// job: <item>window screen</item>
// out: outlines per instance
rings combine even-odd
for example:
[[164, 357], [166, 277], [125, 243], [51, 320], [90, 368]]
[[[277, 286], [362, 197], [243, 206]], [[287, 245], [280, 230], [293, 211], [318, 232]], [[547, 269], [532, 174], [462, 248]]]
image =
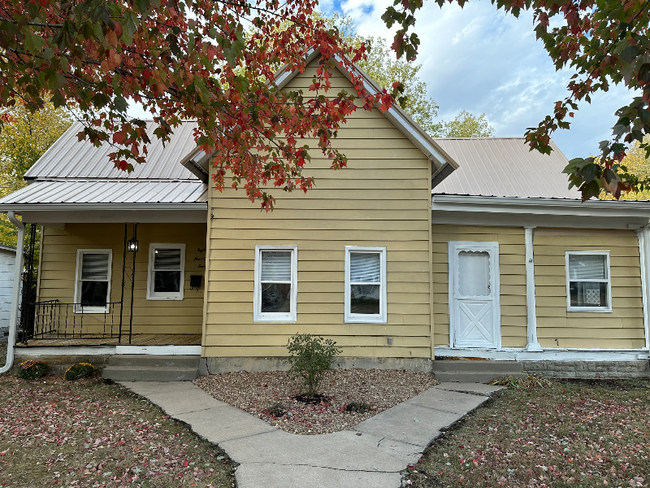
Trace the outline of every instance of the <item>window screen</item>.
[[90, 251], [78, 250], [77, 264], [80, 269], [78, 271], [78, 279], [76, 293], [76, 301], [79, 305], [75, 307], [75, 311], [96, 312], [104, 312], [109, 301], [110, 263], [110, 251]]
[[353, 314], [369, 314], [376, 315], [380, 313], [381, 266], [380, 253], [350, 252], [350, 312]]
[[584, 309], [600, 309], [607, 310], [611, 308], [610, 299], [610, 284], [608, 255], [603, 253], [599, 254], [570, 253], [570, 251], [567, 255], [567, 266], [569, 301], [569, 309], [579, 310]]
[[291, 313], [291, 301], [292, 251], [261, 251], [261, 260], [262, 264], [260, 284], [261, 283], [261, 313], [276, 312], [280, 312]]

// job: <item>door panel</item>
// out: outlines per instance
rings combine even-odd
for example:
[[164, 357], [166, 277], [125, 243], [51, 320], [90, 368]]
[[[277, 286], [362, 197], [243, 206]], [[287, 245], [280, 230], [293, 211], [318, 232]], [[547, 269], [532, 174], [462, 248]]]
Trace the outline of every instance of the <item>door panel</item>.
[[500, 348], [500, 316], [499, 293], [498, 242], [465, 242], [451, 241], [449, 245], [449, 279], [450, 331], [451, 347]]

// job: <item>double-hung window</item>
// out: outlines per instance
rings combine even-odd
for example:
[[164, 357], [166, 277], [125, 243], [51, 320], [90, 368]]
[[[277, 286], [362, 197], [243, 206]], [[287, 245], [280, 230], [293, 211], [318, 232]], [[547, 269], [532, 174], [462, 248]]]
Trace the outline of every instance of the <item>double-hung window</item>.
[[354, 323], [383, 323], [387, 322], [386, 287], [386, 247], [358, 247], [346, 246], [345, 251], [345, 322]]
[[151, 243], [149, 249], [147, 296], [147, 300], [183, 300], [184, 286], [185, 244]]
[[610, 257], [608, 251], [566, 251], [567, 301], [567, 311], [596, 312], [611, 312], [611, 294]]
[[75, 303], [75, 312], [80, 313], [104, 313], [109, 311], [112, 251], [104, 249], [78, 249], [77, 254], [76, 270]]
[[255, 279], [254, 302], [254, 320], [261, 322], [265, 321], [272, 322], [295, 322], [297, 318], [296, 308], [297, 290], [297, 246], [255, 246]]

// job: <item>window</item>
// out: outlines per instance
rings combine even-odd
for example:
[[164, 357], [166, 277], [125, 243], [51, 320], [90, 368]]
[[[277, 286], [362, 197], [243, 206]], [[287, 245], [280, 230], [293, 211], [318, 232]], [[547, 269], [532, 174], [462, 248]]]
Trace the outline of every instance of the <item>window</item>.
[[297, 246], [256, 246], [255, 266], [254, 321], [285, 322], [295, 322], [297, 318], [296, 309], [297, 287]]
[[185, 244], [171, 244], [151, 243], [149, 247], [148, 279], [147, 290], [147, 300], [182, 300], [184, 295]]
[[345, 322], [370, 323], [383, 323], [387, 322], [386, 291], [386, 247], [356, 247], [346, 246], [345, 251]]
[[101, 249], [78, 249], [77, 254], [75, 295], [74, 299], [75, 305], [75, 312], [80, 313], [104, 313], [109, 311], [111, 269], [112, 251]]
[[598, 312], [611, 312], [611, 289], [609, 255], [608, 251], [595, 252], [591, 251], [566, 251], [567, 298], [567, 311]]

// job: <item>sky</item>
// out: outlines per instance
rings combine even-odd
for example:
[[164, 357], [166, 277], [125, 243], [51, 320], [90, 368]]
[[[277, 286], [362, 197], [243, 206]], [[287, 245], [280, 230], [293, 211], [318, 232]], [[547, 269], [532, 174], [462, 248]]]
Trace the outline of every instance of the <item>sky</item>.
[[[488, 1], [469, 1], [464, 8], [447, 4], [441, 9], [433, 0], [428, 0], [416, 15], [417, 21], [415, 29], [421, 41], [417, 62], [422, 65], [419, 78], [428, 84], [428, 94], [439, 105], [438, 116], [444, 120], [451, 120], [462, 110], [478, 115], [484, 112], [495, 130], [495, 137], [522, 136], [527, 127], [535, 127], [546, 115], [551, 113], [555, 102], [567, 97], [566, 85], [572, 73], [569, 69], [557, 73], [541, 42], [535, 39], [532, 13], [524, 12], [518, 19], [499, 10]], [[613, 86], [608, 93], [600, 93], [593, 97], [591, 105], [584, 103], [576, 114], [570, 130], [559, 130], [551, 137], [569, 159], [598, 153], [598, 142], [611, 137], [611, 128], [616, 121], [615, 110], [630, 101], [630, 94], [624, 86]], [[383, 12], [394, 0], [321, 0], [320, 9], [327, 13], [337, 12], [351, 17], [360, 35], [393, 38], [381, 19]]]

